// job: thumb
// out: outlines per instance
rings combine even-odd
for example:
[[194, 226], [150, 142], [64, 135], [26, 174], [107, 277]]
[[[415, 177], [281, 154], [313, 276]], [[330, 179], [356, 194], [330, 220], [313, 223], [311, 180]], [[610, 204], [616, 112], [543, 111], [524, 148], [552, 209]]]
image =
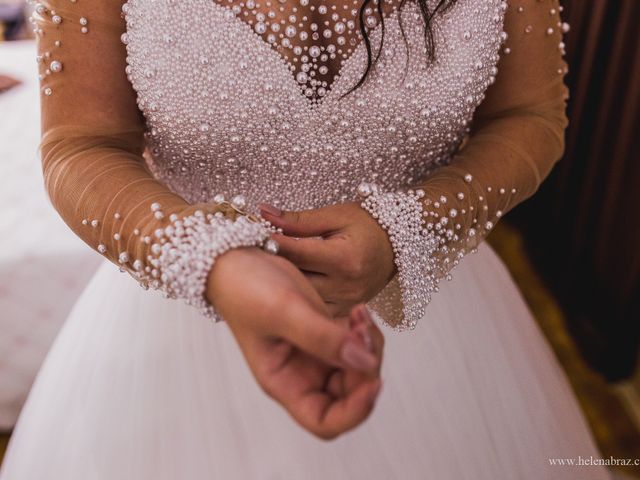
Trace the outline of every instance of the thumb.
[[284, 235], [302, 237], [321, 236], [338, 228], [337, 218], [330, 214], [328, 207], [318, 209], [297, 211], [284, 211], [268, 204], [257, 204], [262, 216], [277, 228], [282, 228]]
[[379, 365], [379, 361], [373, 353], [365, 347], [356, 333], [318, 312], [305, 301], [295, 300], [288, 303], [283, 310], [283, 320], [275, 333], [309, 354], [333, 366], [352, 369], [363, 372], [375, 373]]

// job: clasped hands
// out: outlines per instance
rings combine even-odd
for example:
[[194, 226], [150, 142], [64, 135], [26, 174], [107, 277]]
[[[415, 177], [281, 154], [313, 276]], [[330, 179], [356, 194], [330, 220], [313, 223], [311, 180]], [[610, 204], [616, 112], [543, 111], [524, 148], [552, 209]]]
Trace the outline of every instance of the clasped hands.
[[283, 406], [300, 425], [320, 438], [331, 439], [357, 426], [367, 418], [373, 408], [381, 387], [380, 373], [384, 339], [364, 304], [382, 289], [394, 275], [393, 251], [386, 233], [371, 216], [356, 203], [345, 203], [302, 212], [283, 212], [271, 205], [259, 205], [264, 218], [284, 232], [273, 236], [281, 248], [277, 257], [256, 248], [241, 248], [228, 251], [217, 259], [209, 275], [207, 294], [230, 327], [255, 378], [264, 391]]

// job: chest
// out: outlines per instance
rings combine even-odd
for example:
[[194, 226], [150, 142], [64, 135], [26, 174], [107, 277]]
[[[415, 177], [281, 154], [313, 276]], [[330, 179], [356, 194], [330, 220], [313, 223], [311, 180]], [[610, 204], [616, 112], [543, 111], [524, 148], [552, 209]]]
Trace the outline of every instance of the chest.
[[[229, 97], [231, 88], [236, 91], [265, 87], [281, 103], [287, 103], [283, 97], [295, 93], [306, 99], [305, 106], [312, 110], [322, 104], [334, 90], [346, 106], [353, 107], [343, 96], [358, 83], [367, 67], [367, 58], [375, 60], [367, 72], [378, 78], [361, 90], [378, 93], [383, 89], [398, 91], [404, 85], [421, 84], [418, 93], [424, 104], [473, 93], [493, 75], [500, 39], [503, 1], [497, 0], [461, 0], [446, 14], [433, 17], [431, 28], [438, 49], [436, 60], [432, 65], [426, 57], [424, 21], [416, 4], [408, 1], [400, 11], [394, 1], [381, 0], [361, 9], [361, 1], [327, 2], [308, 0], [287, 1], [275, 0], [160, 0], [131, 0], [123, 6], [126, 13], [129, 70], [136, 90], [158, 95], [170, 88], [177, 94], [181, 90], [193, 97], [204, 97], [215, 89], [223, 97]], [[273, 79], [279, 85], [296, 86], [298, 90], [269, 88]]]
[[[339, 171], [341, 177], [378, 176], [393, 185], [412, 181], [434, 164], [446, 162], [464, 134], [476, 108], [496, 74], [504, 8], [502, 0], [460, 0], [446, 14], [433, 18], [432, 30], [437, 47], [435, 61], [429, 61], [425, 51], [424, 22], [418, 6], [408, 0], [400, 12], [389, 3], [382, 12], [384, 27], [375, 4], [360, 17], [356, 4], [310, 4], [311, 0], [263, 3], [217, 3], [211, 0], [129, 0], [126, 5], [128, 72], [146, 121], [156, 163], [176, 177], [200, 164], [205, 174], [220, 179], [245, 177], [248, 184], [265, 180], [265, 171], [303, 171], [301, 181], [333, 183]], [[368, 51], [359, 26], [366, 22], [371, 56], [378, 59], [368, 70], [365, 82], [353, 91], [367, 69]]]

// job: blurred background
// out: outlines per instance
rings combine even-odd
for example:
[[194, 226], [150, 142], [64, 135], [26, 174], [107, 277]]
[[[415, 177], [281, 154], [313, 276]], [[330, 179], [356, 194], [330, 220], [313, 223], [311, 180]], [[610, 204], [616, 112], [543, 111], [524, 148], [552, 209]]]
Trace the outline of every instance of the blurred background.
[[[488, 239], [506, 262], [563, 366], [587, 416], [604, 457], [640, 459], [640, 375], [638, 367], [640, 329], [640, 0], [564, 0], [564, 18], [572, 27], [565, 40], [570, 71], [567, 79], [571, 92], [566, 153], [538, 194], [510, 214]], [[13, 426], [42, 360], [75, 300], [101, 259], [69, 231], [49, 205], [43, 189], [37, 150], [39, 133], [38, 88], [35, 48], [27, 19], [31, 12], [23, 0], [0, 0], [0, 433], [0, 462]], [[640, 479], [640, 466], [621, 468], [625, 473]]]

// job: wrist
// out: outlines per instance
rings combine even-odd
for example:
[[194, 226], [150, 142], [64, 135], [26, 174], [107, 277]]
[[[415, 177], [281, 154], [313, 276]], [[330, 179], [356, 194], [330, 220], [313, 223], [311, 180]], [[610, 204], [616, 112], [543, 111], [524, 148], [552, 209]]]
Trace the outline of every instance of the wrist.
[[424, 226], [423, 210], [421, 201], [424, 196], [424, 191], [388, 192], [380, 190], [377, 185], [362, 183], [357, 191], [362, 200], [361, 207], [368, 212], [386, 234], [393, 251], [394, 270], [397, 274], [397, 286], [403, 306], [399, 322], [393, 326], [399, 329], [413, 328], [422, 314], [422, 301], [412, 302], [412, 298], [429, 299], [432, 286], [430, 273], [433, 269], [434, 255], [438, 247], [437, 239]]
[[385, 272], [388, 275], [386, 279], [387, 283], [397, 274], [397, 268], [393, 242], [386, 228], [369, 212], [359, 204], [361, 210], [367, 219], [367, 230], [370, 236], [375, 239], [376, 263], [382, 267], [381, 271]]
[[213, 266], [225, 253], [242, 247], [263, 246], [270, 247], [272, 242], [269, 241], [270, 231], [267, 225], [242, 216], [232, 220], [219, 213], [209, 215], [197, 210], [192, 216], [176, 220], [173, 226], [157, 232], [157, 243], [150, 248], [154, 256], [151, 261], [156, 270], [161, 289], [171, 298], [182, 298], [189, 304], [197, 308], [207, 317], [213, 320], [220, 319], [211, 302], [207, 288], [208, 276]]
[[258, 255], [268, 255], [263, 249], [257, 246], [248, 246], [246, 247], [240, 247], [231, 249], [218, 256], [209, 271], [206, 282], [206, 297], [212, 304], [214, 299], [224, 294], [222, 287], [227, 280], [231, 277], [233, 272], [245, 268], [246, 262], [254, 259]]

